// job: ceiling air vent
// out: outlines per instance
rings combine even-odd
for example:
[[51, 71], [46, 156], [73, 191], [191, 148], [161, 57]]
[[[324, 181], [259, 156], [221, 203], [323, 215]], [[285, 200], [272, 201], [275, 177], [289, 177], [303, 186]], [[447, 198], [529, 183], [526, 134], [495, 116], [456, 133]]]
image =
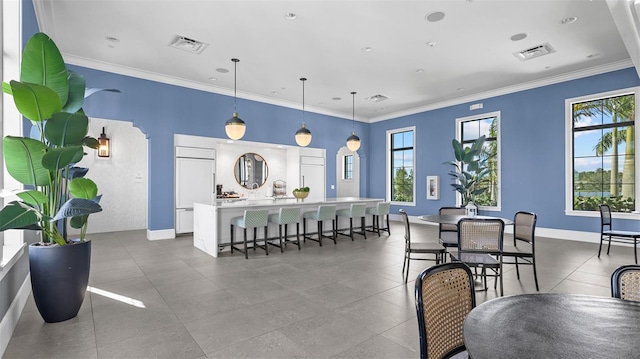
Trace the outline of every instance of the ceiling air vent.
[[193, 53], [200, 54], [208, 45], [208, 44], [182, 36], [178, 35], [174, 35], [172, 39], [169, 44], [169, 46], [182, 50]]
[[376, 103], [379, 102], [386, 100], [388, 97], [378, 94], [379, 95], [375, 95], [365, 98], [365, 100]]
[[521, 60], [524, 61], [556, 52], [554, 51], [556, 50], [547, 43], [540, 45], [518, 52], [514, 53], [514, 55]]

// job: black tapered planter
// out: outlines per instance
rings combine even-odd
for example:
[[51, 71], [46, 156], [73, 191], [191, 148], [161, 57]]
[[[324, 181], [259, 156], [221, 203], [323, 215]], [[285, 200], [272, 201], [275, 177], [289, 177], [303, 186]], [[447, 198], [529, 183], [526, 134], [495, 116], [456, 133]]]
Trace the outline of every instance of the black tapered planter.
[[91, 241], [85, 241], [63, 246], [53, 245], [44, 245], [37, 243], [29, 246], [29, 257], [33, 297], [40, 313], [45, 322], [53, 323], [67, 320], [76, 317], [84, 299], [89, 279], [91, 252]]

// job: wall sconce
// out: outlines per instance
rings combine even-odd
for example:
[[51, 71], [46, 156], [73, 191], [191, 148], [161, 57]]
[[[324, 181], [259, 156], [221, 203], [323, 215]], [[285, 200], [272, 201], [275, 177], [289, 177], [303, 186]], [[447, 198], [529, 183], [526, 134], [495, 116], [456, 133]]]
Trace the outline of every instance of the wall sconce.
[[102, 132], [98, 140], [99, 145], [98, 150], [98, 157], [110, 157], [110, 139], [106, 136], [105, 132], [105, 128], [103, 126], [102, 131]]

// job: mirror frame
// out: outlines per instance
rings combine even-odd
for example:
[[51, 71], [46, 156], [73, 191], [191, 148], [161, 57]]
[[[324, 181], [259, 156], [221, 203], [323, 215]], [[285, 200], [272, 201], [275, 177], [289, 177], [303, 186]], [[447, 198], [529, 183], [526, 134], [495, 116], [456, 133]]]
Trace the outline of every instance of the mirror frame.
[[[248, 152], [241, 155], [236, 161], [234, 165], [234, 176], [237, 184], [246, 189], [253, 190], [258, 189], [265, 185], [267, 181], [269, 174], [268, 165], [264, 157], [256, 153], [252, 152]], [[247, 157], [251, 156], [255, 161], [263, 163], [262, 174], [263, 178], [261, 183], [256, 182], [252, 182], [251, 177], [247, 177], [247, 179], [241, 178], [241, 173], [246, 169], [247, 163]], [[255, 179], [255, 167], [253, 167], [252, 175]], [[259, 186], [255, 188], [251, 188], [254, 183]]]

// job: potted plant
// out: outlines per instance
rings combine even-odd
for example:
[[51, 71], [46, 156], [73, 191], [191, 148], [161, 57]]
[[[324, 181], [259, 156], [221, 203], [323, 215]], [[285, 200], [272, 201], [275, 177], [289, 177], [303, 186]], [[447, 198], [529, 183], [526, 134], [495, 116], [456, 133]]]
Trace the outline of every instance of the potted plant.
[[455, 167], [449, 174], [456, 182], [450, 185], [462, 196], [462, 205], [469, 208], [470, 214], [477, 214], [477, 206], [474, 201], [475, 196], [487, 191], [487, 187], [478, 187], [478, 184], [490, 173], [490, 169], [487, 164], [488, 158], [481, 156], [486, 136], [481, 136], [472, 143], [471, 146], [465, 147], [456, 139], [451, 140], [454, 152], [455, 160], [444, 162]]
[[[29, 245], [29, 257], [33, 295], [38, 308], [45, 322], [58, 322], [75, 317], [84, 299], [89, 276], [91, 242], [85, 239], [89, 214], [101, 211], [97, 187], [93, 181], [84, 177], [88, 169], [73, 166], [83, 158], [85, 148], [98, 148], [98, 139], [87, 136], [89, 119], [81, 109], [85, 95], [85, 80], [80, 74], [67, 70], [60, 52], [53, 40], [43, 33], [37, 33], [28, 42], [23, 51], [20, 80], [2, 84], [3, 91], [13, 96], [14, 102], [19, 112], [33, 124], [32, 138], [11, 136], [4, 137], [2, 142], [5, 165], [10, 175], [25, 186], [26, 190], [16, 191], [17, 199], [10, 202], [0, 211], [0, 231], [11, 229], [39, 230], [42, 242]], [[68, 225], [79, 230], [78, 238], [70, 239], [67, 229]]]

